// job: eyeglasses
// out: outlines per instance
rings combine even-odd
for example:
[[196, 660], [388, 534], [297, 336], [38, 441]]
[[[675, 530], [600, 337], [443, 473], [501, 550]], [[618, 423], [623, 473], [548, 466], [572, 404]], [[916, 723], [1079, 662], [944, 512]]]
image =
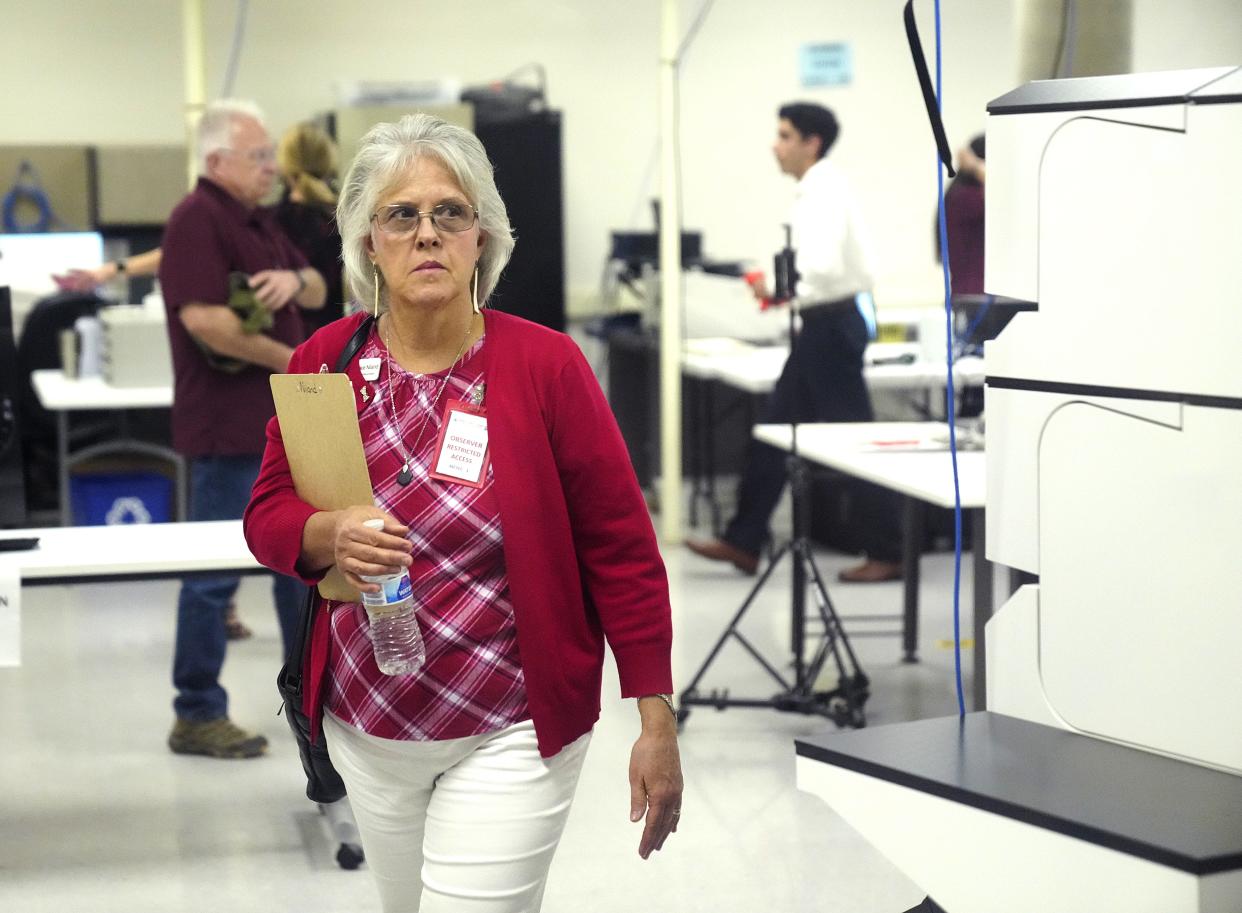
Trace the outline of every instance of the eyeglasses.
[[436, 230], [454, 233], [466, 231], [474, 225], [478, 217], [478, 210], [466, 204], [455, 202], [443, 202], [427, 212], [420, 211], [414, 206], [407, 204], [394, 204], [383, 207], [372, 216], [380, 230], [388, 234], [400, 235], [413, 233], [417, 230], [423, 217], [429, 217]]
[[276, 159], [276, 150], [270, 146], [266, 146], [243, 151], [236, 150], [229, 148], [223, 148], [219, 150], [222, 153], [234, 155], [247, 159], [250, 163], [258, 165], [274, 163]]

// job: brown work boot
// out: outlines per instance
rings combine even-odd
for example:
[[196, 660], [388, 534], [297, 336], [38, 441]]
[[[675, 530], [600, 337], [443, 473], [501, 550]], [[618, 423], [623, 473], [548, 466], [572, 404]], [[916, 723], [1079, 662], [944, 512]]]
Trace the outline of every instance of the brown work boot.
[[902, 579], [902, 567], [900, 563], [868, 559], [861, 564], [849, 569], [841, 571], [838, 575], [838, 581], [848, 583], [871, 583], [898, 580]]
[[257, 757], [267, 752], [268, 742], [264, 736], [251, 733], [237, 726], [226, 717], [205, 721], [194, 721], [178, 718], [168, 739], [169, 748], [177, 754], [194, 754], [223, 759], [241, 759]]
[[239, 618], [235, 601], [230, 601], [224, 621], [227, 639], [231, 641], [243, 640], [251, 637], [253, 633]]
[[686, 540], [686, 547], [694, 553], [710, 560], [723, 561], [728, 561], [745, 574], [751, 576], [757, 573], [759, 561], [758, 555], [747, 552], [723, 540]]

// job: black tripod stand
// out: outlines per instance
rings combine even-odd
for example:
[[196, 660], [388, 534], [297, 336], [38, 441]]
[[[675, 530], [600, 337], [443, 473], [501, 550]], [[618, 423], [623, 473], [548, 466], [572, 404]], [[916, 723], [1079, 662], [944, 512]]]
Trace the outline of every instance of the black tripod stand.
[[[807, 535], [809, 518], [806, 507], [810, 473], [798, 452], [796, 414], [791, 419], [791, 449], [786, 464], [793, 506], [793, 539], [779, 549], [709, 653], [689, 685], [679, 696], [678, 722], [683, 724], [693, 706], [710, 706], [722, 711], [729, 707], [765, 707], [783, 711], [826, 716], [840, 726], [864, 727], [865, 719], [863, 707], [869, 695], [869, 680], [861, 668], [812, 556]], [[792, 561], [791, 623], [793, 679], [788, 681], [739, 630], [740, 622], [779, 564], [788, 555]], [[777, 683], [781, 689], [769, 698], [735, 698], [726, 690], [700, 694], [698, 686], [729, 637], [735, 638]], [[797, 314], [795, 253], [790, 245], [790, 228], [786, 226], [786, 247], [775, 257], [775, 301], [790, 303], [790, 361], [795, 358], [797, 342]], [[806, 602], [808, 582], [814, 586], [817, 610], [825, 629], [809, 663], [806, 658]], [[838, 673], [837, 688], [817, 692], [814, 686], [830, 657]]]

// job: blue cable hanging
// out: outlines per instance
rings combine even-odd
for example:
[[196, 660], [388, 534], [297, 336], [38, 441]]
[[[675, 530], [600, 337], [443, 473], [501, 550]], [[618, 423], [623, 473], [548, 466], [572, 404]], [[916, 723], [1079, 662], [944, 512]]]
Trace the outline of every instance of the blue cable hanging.
[[907, 37], [937, 148], [938, 227], [943, 275], [947, 365], [946, 409], [950, 438], [950, 450], [954, 484], [954, 516], [955, 550], [953, 607], [955, 678], [959, 715], [966, 715], [961, 668], [960, 587], [962, 544], [961, 500], [957, 456], [954, 372], [954, 342], [950, 268], [944, 200], [944, 176], [954, 177], [955, 173], [942, 119], [942, 38], [939, 0], [935, 1], [935, 87], [931, 85], [913, 12], [913, 0], [907, 0], [903, 13]]

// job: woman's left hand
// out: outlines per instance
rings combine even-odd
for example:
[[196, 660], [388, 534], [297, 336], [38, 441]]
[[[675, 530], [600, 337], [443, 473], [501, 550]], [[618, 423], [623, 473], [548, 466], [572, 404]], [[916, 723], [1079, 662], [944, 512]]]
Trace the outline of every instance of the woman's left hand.
[[659, 851], [669, 835], [677, 830], [681, 811], [683, 782], [677, 740], [676, 720], [660, 697], [651, 696], [639, 699], [639, 708], [642, 719], [642, 731], [632, 750], [629, 768], [631, 796], [631, 822], [638, 822], [646, 815], [646, 822], [640, 842], [639, 855], [646, 860], [652, 851]]
[[257, 299], [271, 312], [278, 311], [295, 298], [303, 284], [296, 270], [276, 269], [257, 272], [250, 279], [250, 285]]

